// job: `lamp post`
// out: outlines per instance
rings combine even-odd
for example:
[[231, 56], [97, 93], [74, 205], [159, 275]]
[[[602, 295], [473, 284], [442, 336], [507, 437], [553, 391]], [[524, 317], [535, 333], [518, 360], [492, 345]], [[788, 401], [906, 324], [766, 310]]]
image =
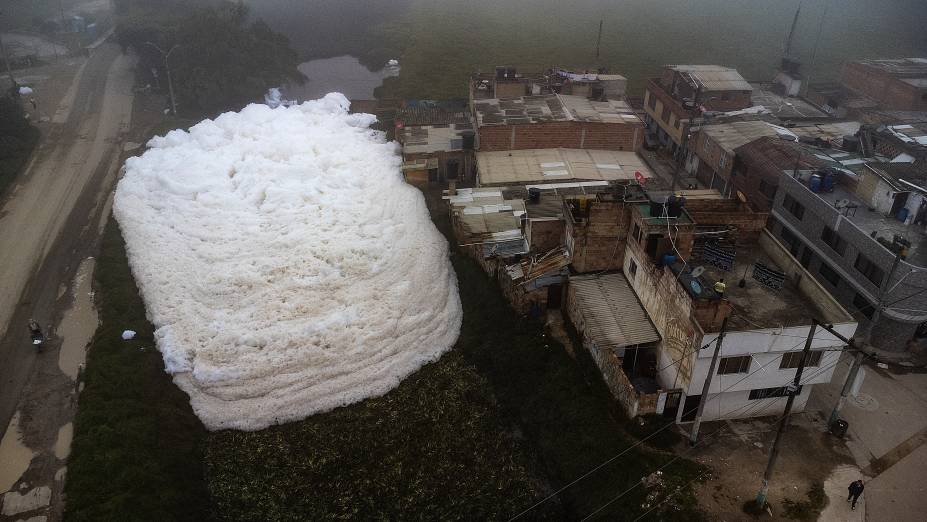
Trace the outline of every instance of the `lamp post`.
[[169, 64], [168, 61], [170, 56], [179, 46], [179, 44], [173, 45], [166, 53], [157, 45], [151, 42], [145, 42], [145, 44], [150, 46], [157, 50], [162, 55], [163, 61], [167, 76], [172, 113], [175, 117], [177, 115], [177, 111]]

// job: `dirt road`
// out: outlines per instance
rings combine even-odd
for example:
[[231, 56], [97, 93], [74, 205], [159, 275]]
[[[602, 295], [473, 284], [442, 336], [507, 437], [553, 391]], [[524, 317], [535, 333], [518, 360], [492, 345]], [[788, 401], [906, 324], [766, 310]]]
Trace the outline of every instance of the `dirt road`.
[[[54, 506], [59, 496], [70, 433], [68, 424], [73, 414], [75, 391], [74, 375], [58, 361], [63, 338], [54, 335], [56, 326], [78, 296], [68, 291], [83, 260], [92, 254], [118, 168], [122, 143], [131, 122], [133, 95], [133, 58], [121, 54], [115, 44], [102, 44], [86, 62], [44, 128], [43, 139], [25, 173], [5, 197], [0, 211], [0, 318], [0, 433], [4, 435], [15, 411], [20, 441], [33, 454], [20, 480], [20, 491], [32, 495], [19, 500], [5, 495], [1, 519], [12, 514], [12, 501]], [[27, 340], [25, 325], [29, 317], [35, 317], [53, 337], [39, 353]], [[44, 513], [56, 520], [56, 508]]]

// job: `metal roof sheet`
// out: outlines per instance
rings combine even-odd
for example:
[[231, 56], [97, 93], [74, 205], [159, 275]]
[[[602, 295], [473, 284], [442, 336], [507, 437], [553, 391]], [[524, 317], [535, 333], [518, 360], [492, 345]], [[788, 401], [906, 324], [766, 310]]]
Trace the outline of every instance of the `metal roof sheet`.
[[600, 347], [621, 347], [656, 342], [661, 339], [653, 324], [623, 274], [608, 274], [610, 275], [571, 277], [569, 283], [575, 293], [578, 308], [585, 322], [584, 336]]
[[640, 172], [644, 178], [654, 178], [653, 174], [641, 157], [634, 152], [587, 149], [532, 149], [505, 151], [476, 152], [479, 184], [486, 185], [532, 183], [555, 183], [579, 180], [604, 181], [636, 180], [635, 172]]
[[674, 65], [669, 67], [681, 73], [687, 73], [706, 91], [722, 91], [729, 90], [752, 91], [751, 85], [734, 69], [717, 65]]

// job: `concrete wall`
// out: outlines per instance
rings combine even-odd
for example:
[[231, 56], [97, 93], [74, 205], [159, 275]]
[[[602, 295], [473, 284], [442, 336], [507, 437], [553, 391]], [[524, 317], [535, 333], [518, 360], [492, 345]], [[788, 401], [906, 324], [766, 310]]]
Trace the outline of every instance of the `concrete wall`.
[[[764, 416], [778, 416], [783, 414], [788, 397], [783, 397], [753, 400], [749, 399], [749, 391], [737, 391], [720, 394], [709, 394], [703, 413], [703, 421]], [[804, 386], [793, 403], [792, 413], [798, 413], [804, 411], [813, 386]], [[682, 412], [680, 407], [680, 417]]]
[[[693, 358], [685, 355], [699, 346], [704, 334], [699, 326], [692, 318], [691, 301], [685, 291], [677, 282], [673, 273], [666, 267], [658, 268], [648, 260], [647, 256], [635, 241], [629, 240], [625, 253], [623, 271], [635, 293], [654, 324], [662, 339], [658, 347], [658, 381], [663, 388], [668, 390], [687, 387], [691, 377]], [[637, 267], [632, 275], [631, 265], [632, 261]]]
[[[808, 272], [848, 311], [860, 322], [861, 333], [869, 321], [852, 303], [857, 293], [871, 304], [877, 303], [879, 287], [860, 273], [854, 266], [858, 254], [863, 254], [888, 274], [895, 255], [871, 238], [828, 202], [808, 190], [803, 184], [784, 174], [780, 179], [780, 187], [773, 205], [772, 216], [776, 219], [768, 226], [775, 237], [782, 239], [789, 233], [794, 234], [813, 255], [808, 265]], [[922, 314], [904, 314], [888, 309], [875, 329], [872, 344], [880, 348], [901, 351], [912, 336], [918, 324], [927, 320]], [[927, 293], [912, 295], [912, 288], [927, 287], [927, 270], [903, 261], [886, 287], [895, 289], [886, 295], [886, 303], [904, 299], [904, 308], [912, 310], [927, 310]], [[845, 253], [841, 256], [821, 240], [821, 232], [826, 225], [836, 231], [847, 243]], [[781, 205], [787, 193], [805, 207], [803, 219], [799, 220]], [[840, 276], [838, 284], [834, 285], [820, 275], [820, 266], [825, 263]], [[904, 276], [904, 284], [897, 284]]]
[[625, 151], [639, 151], [643, 141], [643, 123], [611, 123], [565, 121], [516, 125], [499, 125], [483, 126], [479, 128], [479, 150], [486, 151], [522, 150], [527, 149], [562, 148], [591, 149]]
[[[688, 128], [689, 116], [679, 103], [674, 100], [655, 82], [650, 81], [645, 89], [644, 102], [644, 110], [652, 119], [671, 139], [678, 146], [684, 146], [686, 133]], [[668, 117], [663, 118], [665, 112]]]
[[735, 156], [733, 151], [726, 151], [722, 148], [705, 132], [696, 132], [691, 139], [693, 143], [691, 150], [698, 156], [701, 166], [714, 174], [716, 181], [706, 180], [705, 183], [713, 187], [720, 187], [721, 192], [727, 194], [727, 183], [731, 178]]

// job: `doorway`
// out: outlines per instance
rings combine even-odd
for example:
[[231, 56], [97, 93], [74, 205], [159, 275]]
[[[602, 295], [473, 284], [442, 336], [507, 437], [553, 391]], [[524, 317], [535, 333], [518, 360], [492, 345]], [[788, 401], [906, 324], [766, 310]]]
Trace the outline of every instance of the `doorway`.
[[692, 396], [687, 396], [684, 403], [682, 416], [679, 422], [690, 422], [694, 421], [697, 414], [697, 411], [701, 395], [696, 395]]

